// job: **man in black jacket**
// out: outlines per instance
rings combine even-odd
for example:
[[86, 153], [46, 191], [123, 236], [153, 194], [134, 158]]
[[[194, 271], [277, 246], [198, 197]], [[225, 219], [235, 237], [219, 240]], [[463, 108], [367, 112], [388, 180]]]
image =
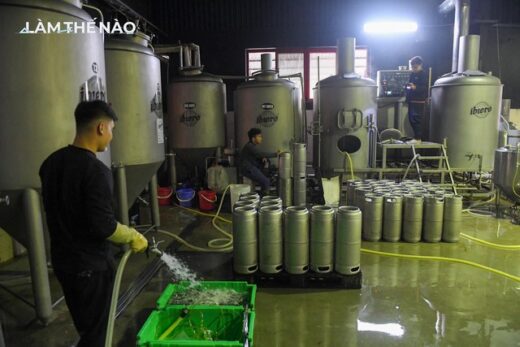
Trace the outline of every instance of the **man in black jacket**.
[[409, 62], [412, 72], [409, 79], [409, 83], [406, 86], [406, 94], [408, 105], [408, 113], [409, 121], [414, 133], [414, 139], [409, 143], [420, 143], [422, 134], [422, 121], [424, 116], [425, 104], [428, 94], [428, 77], [426, 73], [423, 69], [423, 59], [419, 56], [414, 56]]
[[40, 169], [40, 176], [42, 183], [42, 194], [51, 240], [51, 256], [54, 272], [62, 287], [66, 302], [80, 337], [77, 347], [103, 347], [105, 338], [111, 294], [114, 282], [114, 261], [109, 242], [128, 244], [134, 252], [143, 252], [147, 247], [147, 239], [136, 230], [116, 222], [113, 209], [113, 180], [111, 170], [98, 160], [95, 153], [105, 151], [112, 139], [112, 133], [117, 117], [109, 105], [102, 101], [80, 102], [75, 111], [76, 135], [73, 144], [56, 151], [45, 160]]
[[257, 145], [262, 143], [263, 139], [261, 130], [257, 128], [251, 128], [248, 132], [249, 141], [245, 144], [240, 153], [240, 160], [242, 173], [244, 176], [261, 185], [263, 193], [266, 193], [270, 186], [270, 180], [262, 171], [263, 166], [268, 162], [268, 158], [276, 157], [278, 153], [265, 153], [258, 151]]

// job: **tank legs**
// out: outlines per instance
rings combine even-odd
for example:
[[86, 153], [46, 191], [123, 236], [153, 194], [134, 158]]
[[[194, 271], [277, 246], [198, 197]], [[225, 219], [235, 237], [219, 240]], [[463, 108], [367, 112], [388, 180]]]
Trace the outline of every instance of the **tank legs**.
[[154, 174], [151, 179], [149, 183], [150, 200], [151, 210], [152, 220], [152, 224], [156, 227], [160, 227], [160, 214], [158, 201], [157, 190], [157, 176], [158, 175]]
[[129, 215], [128, 211], [129, 209], [128, 202], [127, 189], [126, 170], [124, 165], [114, 166], [115, 176], [115, 187], [117, 202], [117, 208], [116, 217], [119, 222], [126, 225], [129, 225]]
[[38, 318], [43, 324], [47, 325], [50, 320], [52, 312], [52, 306], [47, 265], [42, 214], [40, 196], [36, 190], [28, 188], [24, 190], [23, 198], [25, 218], [27, 230], [27, 243], [32, 283], [33, 291], [35, 299], [35, 304], [36, 314]]

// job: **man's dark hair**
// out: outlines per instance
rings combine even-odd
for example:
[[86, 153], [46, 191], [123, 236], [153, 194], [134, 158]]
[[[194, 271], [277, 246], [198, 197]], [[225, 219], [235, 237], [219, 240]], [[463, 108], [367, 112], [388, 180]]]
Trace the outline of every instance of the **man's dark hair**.
[[255, 136], [256, 136], [262, 133], [261, 129], [257, 128], [251, 128], [248, 132], [248, 136], [250, 142]]
[[414, 57], [410, 59], [410, 64], [413, 65], [421, 65], [423, 64], [423, 60], [422, 57], [418, 56], [414, 56]]
[[93, 121], [98, 119], [105, 118], [111, 119], [115, 122], [118, 118], [113, 110], [110, 105], [103, 101], [99, 100], [93, 101], [83, 101], [78, 104], [76, 108], [74, 113], [76, 124], [77, 131], [83, 130]]

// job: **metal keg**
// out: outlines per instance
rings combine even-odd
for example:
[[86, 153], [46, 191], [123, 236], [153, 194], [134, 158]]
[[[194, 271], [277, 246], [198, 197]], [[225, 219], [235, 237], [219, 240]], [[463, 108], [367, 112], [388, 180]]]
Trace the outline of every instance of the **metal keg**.
[[347, 204], [352, 206], [354, 205], [355, 189], [361, 185], [362, 185], [362, 182], [359, 180], [353, 179], [346, 181], [348, 182], [347, 187]]
[[371, 241], [379, 241], [382, 236], [383, 205], [383, 196], [376, 194], [366, 194], [365, 197], [363, 211], [363, 231], [362, 235], [364, 240]]
[[292, 179], [288, 179], [280, 178], [279, 181], [279, 194], [282, 201], [283, 208], [284, 207], [291, 206], [292, 204]]
[[240, 196], [239, 201], [247, 201], [251, 202], [255, 204], [255, 207], [258, 207], [260, 203], [260, 199], [259, 195], [255, 193], [251, 194], [252, 193], [247, 193]]
[[424, 198], [424, 204], [423, 227], [423, 233], [422, 237], [424, 241], [429, 242], [439, 242], [442, 237], [443, 223], [443, 219], [444, 201], [442, 197], [429, 195]]
[[261, 272], [271, 274], [280, 272], [283, 268], [283, 247], [282, 208], [275, 206], [265, 206], [260, 208], [259, 215], [259, 225], [258, 223], [259, 232], [258, 236], [259, 242], [259, 267]]
[[372, 188], [365, 186], [360, 186], [355, 189], [354, 204], [354, 206], [357, 206], [363, 213], [363, 209], [364, 205], [365, 195], [370, 193], [372, 192]]
[[235, 203], [233, 207], [233, 212], [235, 208], [242, 207], [251, 207], [256, 208], [256, 204], [254, 201], [250, 200], [240, 200]]
[[305, 143], [293, 143], [293, 178], [306, 178], [306, 159], [307, 149]]
[[402, 222], [402, 214], [403, 200], [401, 196], [393, 195], [389, 195], [384, 197], [383, 218], [383, 240], [391, 242], [395, 242], [399, 241], [401, 236]]
[[443, 223], [442, 240], [445, 242], [458, 242], [459, 238], [461, 225], [463, 204], [462, 196], [456, 195], [445, 197], [444, 202], [444, 210]]
[[254, 273], [258, 269], [257, 236], [257, 213], [256, 208], [249, 206], [235, 208], [233, 212], [233, 268], [236, 273], [241, 274], [247, 274]]
[[269, 200], [267, 201], [261, 201], [260, 204], [260, 209], [263, 207], [280, 207], [281, 209], [282, 205], [281, 200], [279, 201], [273, 200]]
[[424, 200], [422, 195], [404, 195], [404, 205], [402, 237], [404, 241], [413, 243], [421, 241], [422, 224], [423, 218], [423, 206]]
[[281, 199], [277, 196], [270, 196], [268, 195], [261, 198], [261, 204], [262, 202], [273, 201], [279, 201], [281, 204]]
[[307, 272], [309, 267], [309, 213], [306, 207], [301, 207], [291, 206], [286, 209], [284, 213], [284, 266], [286, 271], [291, 274], [302, 274]]
[[278, 167], [279, 175], [280, 180], [281, 179], [291, 179], [292, 177], [292, 154], [289, 152], [284, 152], [279, 155]]
[[310, 269], [318, 273], [327, 273], [333, 271], [334, 257], [334, 211], [332, 207], [321, 205], [317, 205], [312, 207], [310, 215], [311, 222], [310, 237]]
[[300, 178], [294, 177], [293, 180], [293, 205], [296, 206], [305, 206], [306, 204], [306, 178]]
[[260, 195], [258, 193], [254, 192], [248, 192], [240, 195], [239, 200], [251, 198], [255, 198], [259, 200], [260, 200]]
[[346, 275], [354, 274], [360, 272], [360, 252], [361, 244], [362, 222], [362, 214], [360, 209], [354, 206], [340, 206], [336, 216], [336, 231], [335, 254], [335, 263], [334, 267], [336, 272]]

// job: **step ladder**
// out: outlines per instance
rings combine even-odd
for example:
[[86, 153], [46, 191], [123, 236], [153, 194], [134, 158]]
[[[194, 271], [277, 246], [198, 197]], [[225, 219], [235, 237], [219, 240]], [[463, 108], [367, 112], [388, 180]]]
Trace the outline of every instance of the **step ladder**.
[[[415, 159], [415, 168], [420, 182], [422, 183], [421, 173], [426, 174], [440, 174], [440, 183], [445, 185], [445, 176], [447, 172], [450, 180], [449, 184], [452, 188], [454, 193], [457, 194], [456, 184], [454, 180], [453, 175], [447, 154], [445, 145], [439, 144], [440, 151], [439, 155], [433, 156], [425, 156], [417, 153], [415, 144], [411, 144], [411, 148]], [[438, 161], [437, 168], [425, 169], [421, 168], [419, 164], [420, 161]]]

